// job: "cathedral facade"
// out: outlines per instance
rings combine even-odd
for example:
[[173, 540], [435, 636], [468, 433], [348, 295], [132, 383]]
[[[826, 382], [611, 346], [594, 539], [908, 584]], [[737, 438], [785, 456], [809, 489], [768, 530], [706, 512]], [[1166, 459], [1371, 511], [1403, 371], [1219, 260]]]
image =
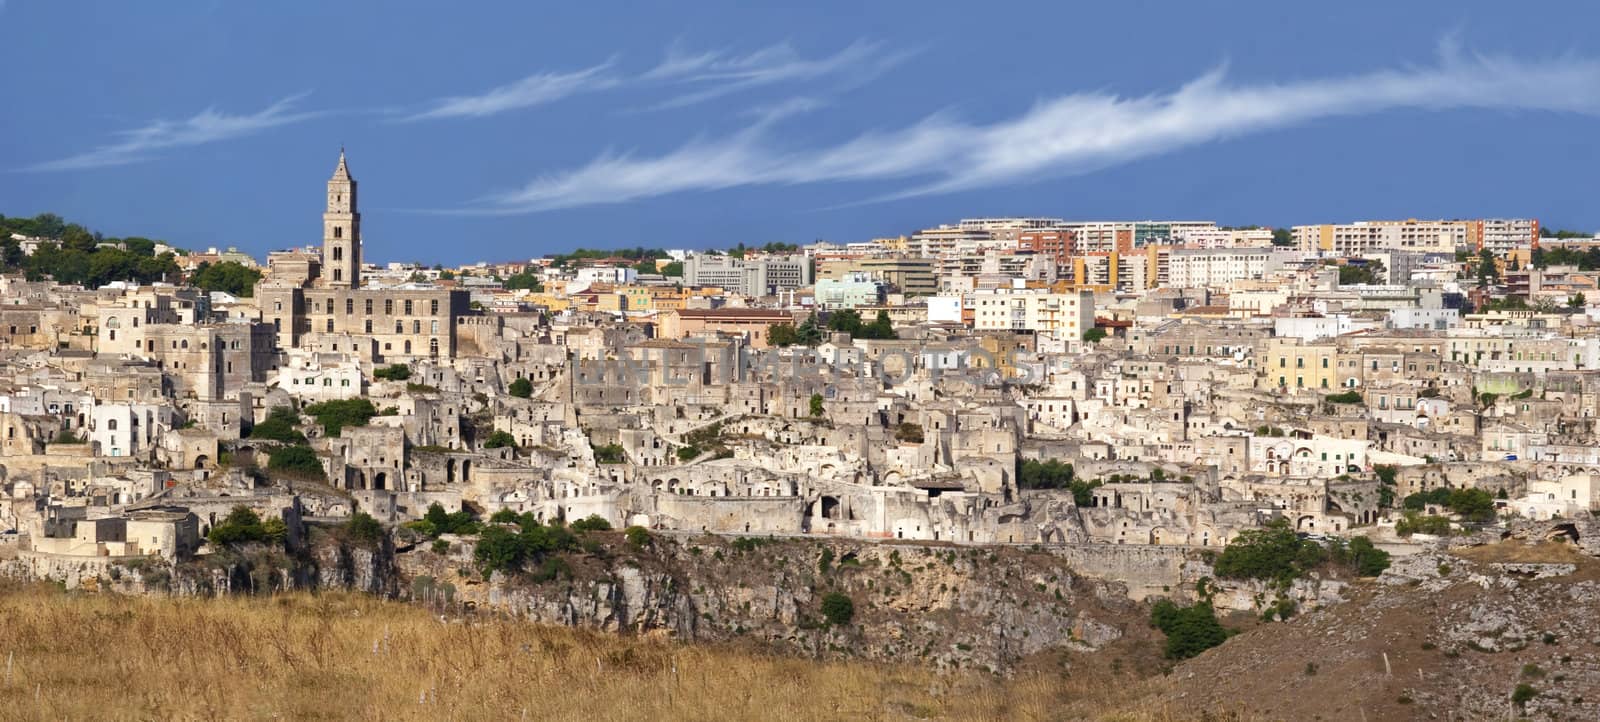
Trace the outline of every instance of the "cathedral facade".
[[376, 349], [377, 359], [388, 363], [418, 358], [453, 358], [457, 351], [456, 324], [471, 315], [469, 293], [463, 290], [384, 288], [363, 286], [361, 220], [357, 198], [357, 182], [350, 174], [342, 149], [337, 167], [328, 183], [321, 258], [309, 260], [289, 254], [271, 259], [268, 275], [254, 289], [263, 320], [274, 327], [279, 349], [295, 348], [317, 340], [311, 336], [325, 334], [370, 338]]

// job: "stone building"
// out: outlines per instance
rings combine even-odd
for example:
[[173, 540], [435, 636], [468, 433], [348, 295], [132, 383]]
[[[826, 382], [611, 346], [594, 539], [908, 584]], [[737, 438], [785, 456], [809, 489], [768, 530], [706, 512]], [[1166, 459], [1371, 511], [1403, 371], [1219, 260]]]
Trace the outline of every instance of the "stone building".
[[350, 175], [343, 151], [327, 187], [322, 256], [318, 264], [301, 263], [297, 258], [284, 258], [286, 265], [259, 282], [254, 292], [264, 321], [271, 324], [281, 348], [296, 348], [308, 334], [350, 334], [372, 339], [385, 362], [419, 358], [454, 358], [457, 354], [457, 325], [473, 315], [468, 291], [455, 289], [374, 287], [362, 285], [362, 244], [356, 180]]

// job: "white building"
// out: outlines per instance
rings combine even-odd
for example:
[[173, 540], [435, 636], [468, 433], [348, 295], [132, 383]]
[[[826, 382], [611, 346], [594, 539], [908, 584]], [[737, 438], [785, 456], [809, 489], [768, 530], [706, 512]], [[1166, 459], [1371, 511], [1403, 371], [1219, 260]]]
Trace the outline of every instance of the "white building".
[[322, 353], [296, 348], [287, 350], [287, 362], [279, 368], [276, 380], [271, 384], [283, 389], [298, 399], [310, 403], [359, 397], [363, 395], [364, 379], [359, 362], [342, 353]]
[[172, 410], [164, 404], [108, 403], [89, 407], [88, 439], [100, 455], [115, 457], [140, 455], [149, 451], [167, 428]]

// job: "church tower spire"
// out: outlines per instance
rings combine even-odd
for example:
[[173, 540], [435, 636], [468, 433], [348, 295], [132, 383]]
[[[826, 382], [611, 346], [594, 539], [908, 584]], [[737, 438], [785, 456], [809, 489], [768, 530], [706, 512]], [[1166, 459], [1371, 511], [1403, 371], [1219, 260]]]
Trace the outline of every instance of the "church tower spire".
[[357, 201], [357, 183], [349, 173], [343, 147], [341, 147], [339, 159], [335, 170], [327, 185], [326, 211], [324, 215], [323, 268], [322, 274], [327, 286], [338, 288], [360, 288], [361, 251], [360, 222]]

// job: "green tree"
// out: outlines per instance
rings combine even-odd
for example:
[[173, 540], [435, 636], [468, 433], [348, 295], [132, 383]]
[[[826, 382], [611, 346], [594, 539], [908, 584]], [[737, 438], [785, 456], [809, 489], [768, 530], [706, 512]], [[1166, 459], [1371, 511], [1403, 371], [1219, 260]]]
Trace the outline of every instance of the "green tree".
[[1477, 274], [1480, 286], [1488, 285], [1499, 278], [1499, 272], [1494, 255], [1489, 249], [1484, 249], [1479, 252]]
[[345, 523], [345, 531], [351, 540], [367, 544], [378, 544], [385, 535], [385, 529], [379, 521], [367, 513], [358, 511]]
[[192, 285], [207, 291], [219, 291], [242, 297], [250, 297], [253, 293], [254, 286], [262, 277], [261, 272], [236, 262], [226, 261], [213, 264], [201, 263], [190, 276], [189, 280]]
[[572, 531], [576, 532], [601, 531], [610, 531], [612, 527], [608, 520], [598, 515], [591, 515], [587, 517], [573, 522], [569, 525]]
[[809, 400], [809, 412], [812, 417], [819, 417], [823, 416], [825, 411], [824, 406], [824, 397], [820, 394], [812, 394]]
[[1291, 229], [1287, 228], [1274, 228], [1272, 231], [1272, 241], [1273, 245], [1282, 247], [1295, 245]]
[[871, 340], [890, 340], [898, 338], [888, 313], [884, 310], [880, 310], [872, 323], [861, 326], [852, 334], [854, 338], [859, 338]]
[[1082, 336], [1083, 340], [1088, 343], [1098, 343], [1107, 337], [1107, 330], [1095, 327], [1085, 331]]
[[376, 379], [391, 381], [404, 381], [410, 378], [412, 374], [410, 367], [404, 364], [394, 364], [384, 367], [375, 369], [372, 376]]
[[261, 523], [265, 541], [275, 544], [283, 544], [287, 539], [288, 533], [288, 529], [287, 525], [281, 517], [272, 517], [262, 521]]
[[345, 426], [365, 426], [378, 411], [371, 401], [365, 398], [354, 398], [327, 401], [307, 406], [304, 410], [305, 414], [314, 417], [323, 428], [326, 436], [337, 437]]
[[1316, 543], [1300, 539], [1285, 519], [1277, 519], [1262, 528], [1243, 531], [1227, 545], [1217, 559], [1213, 570], [1222, 578], [1288, 581], [1303, 576], [1307, 570], [1325, 560], [1324, 550]]
[[517, 447], [516, 438], [508, 432], [497, 429], [490, 433], [484, 443], [484, 449], [492, 449], [510, 447]]
[[683, 275], [683, 263], [678, 261], [673, 261], [664, 265], [661, 270], [662, 275], [669, 277], [676, 277], [681, 278]]
[[527, 398], [531, 397], [533, 389], [530, 379], [524, 378], [516, 378], [508, 387], [508, 391], [510, 395], [518, 398]]
[[1581, 291], [1568, 298], [1568, 308], [1575, 309], [1581, 309], [1588, 305], [1586, 297]]
[[539, 276], [529, 271], [524, 271], [505, 280], [501, 285], [508, 290], [528, 290], [536, 293], [543, 292], [544, 288]]
[[830, 592], [823, 597], [821, 604], [821, 612], [829, 624], [836, 626], [848, 625], [853, 619], [855, 611], [853, 601], [850, 597], [840, 592]]
[[268, 468], [276, 471], [321, 478], [325, 476], [325, 472], [315, 452], [310, 446], [302, 445], [289, 445], [270, 451]]
[[796, 344], [813, 347], [821, 343], [824, 336], [816, 314], [812, 314], [796, 328]]
[[207, 535], [208, 541], [216, 546], [264, 542], [269, 540], [268, 530], [263, 524], [258, 514], [248, 507], [240, 505], [234, 507], [222, 521], [212, 526]]
[[859, 313], [853, 309], [843, 309], [831, 313], [827, 321], [827, 328], [832, 331], [848, 333], [853, 337], [862, 330], [862, 320]]
[[782, 348], [798, 344], [799, 340], [797, 329], [793, 324], [781, 323], [767, 327], [767, 342], [769, 346]]
[[1209, 601], [1202, 601], [1187, 607], [1180, 607], [1168, 600], [1160, 600], [1152, 607], [1152, 624], [1167, 636], [1163, 654], [1170, 659], [1188, 659], [1223, 643], [1227, 638], [1227, 631], [1221, 626]]
[[626, 462], [626, 454], [624, 448], [618, 444], [607, 444], [593, 448], [594, 452], [596, 463], [603, 464], [620, 464]]
[[262, 422], [255, 424], [250, 434], [250, 438], [277, 441], [295, 444], [302, 444], [306, 442], [306, 437], [295, 428], [299, 423], [299, 417], [291, 407], [279, 406], [270, 410], [267, 418]]

